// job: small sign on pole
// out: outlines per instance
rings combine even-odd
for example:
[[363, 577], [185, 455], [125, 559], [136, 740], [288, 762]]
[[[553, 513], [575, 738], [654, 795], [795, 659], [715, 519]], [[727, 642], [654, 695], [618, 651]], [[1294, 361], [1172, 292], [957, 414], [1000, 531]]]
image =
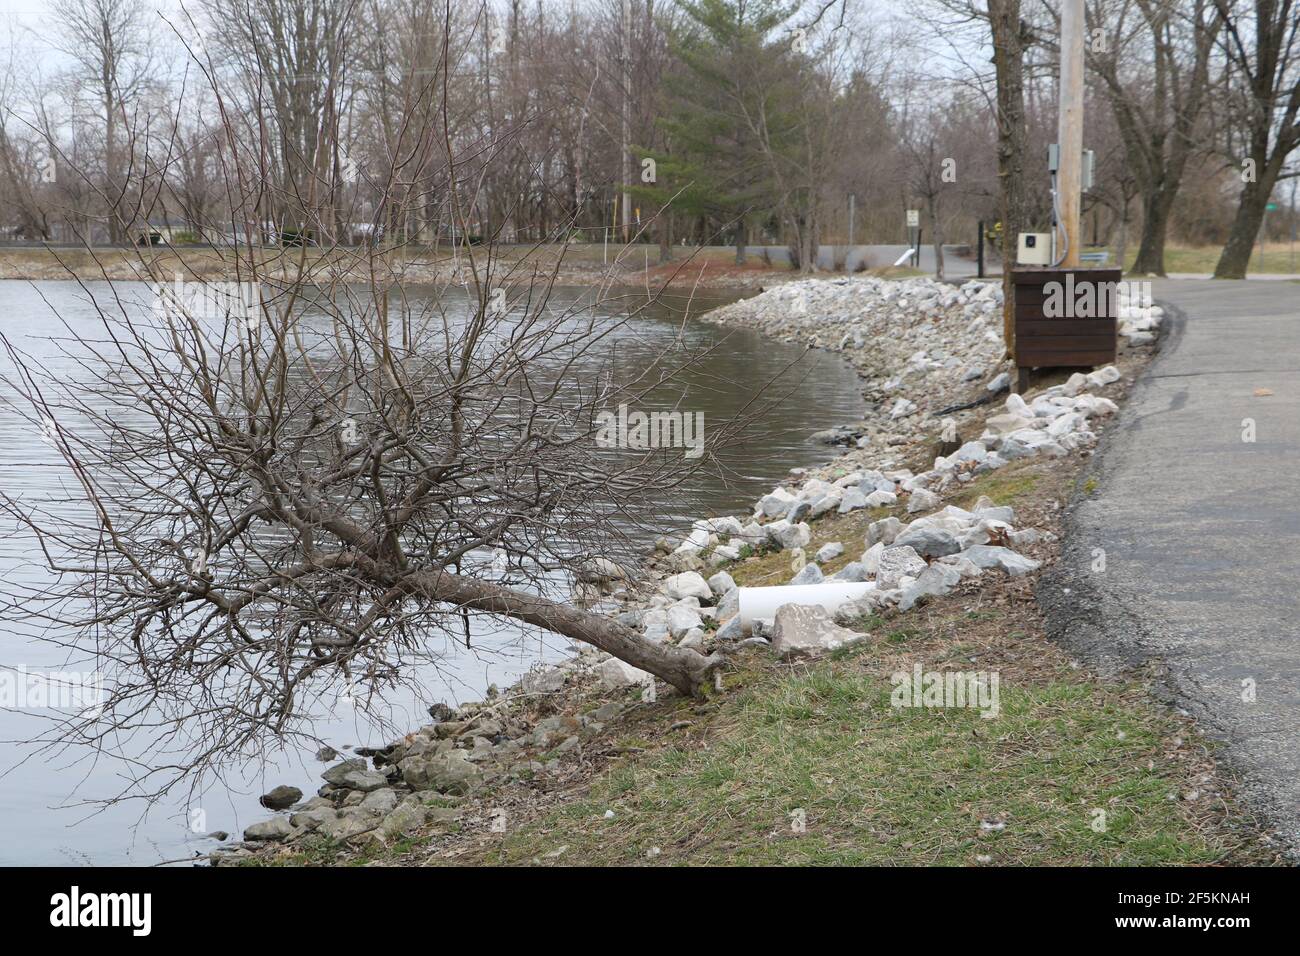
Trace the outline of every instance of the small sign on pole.
[[919, 210], [913, 209], [908, 209], [906, 212], [906, 223], [908, 228], [918, 228], [920, 224], [920, 215]]

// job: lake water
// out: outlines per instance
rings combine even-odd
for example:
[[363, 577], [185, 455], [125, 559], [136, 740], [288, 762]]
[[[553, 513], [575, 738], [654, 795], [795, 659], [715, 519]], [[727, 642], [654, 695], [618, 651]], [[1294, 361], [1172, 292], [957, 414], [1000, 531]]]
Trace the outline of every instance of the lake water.
[[[216, 846], [204, 833], [221, 829], [237, 836], [247, 824], [266, 816], [256, 796], [278, 783], [293, 784], [309, 795], [319, 786], [322, 767], [309, 753], [282, 755], [271, 764], [236, 768], [198, 793], [178, 790], [150, 806], [136, 799], [104, 807], [95, 802], [116, 794], [129, 774], [119, 752], [37, 753], [20, 743], [43, 731], [52, 715], [31, 707], [0, 710], [0, 864], [149, 864], [188, 857]], [[768, 409], [754, 438], [730, 454], [728, 477], [707, 479], [663, 502], [662, 515], [668, 522], [744, 511], [792, 467], [828, 460], [831, 451], [808, 440], [814, 431], [862, 417], [863, 407], [857, 377], [847, 363], [826, 353], [812, 353], [800, 360], [800, 349], [741, 330], [682, 320], [686, 300], [672, 299], [650, 306], [618, 332], [620, 361], [633, 364], [676, 342], [693, 351], [722, 343], [676, 380], [706, 415], [721, 420], [738, 413], [750, 395], [725, 383], [764, 383], [798, 360], [783, 380], [791, 395]], [[540, 659], [556, 659], [568, 652], [566, 640], [552, 636], [527, 635], [507, 627], [474, 635], [473, 650], [449, 641], [439, 666], [418, 672], [418, 693], [396, 693], [382, 715], [386, 728], [342, 703], [318, 721], [318, 734], [334, 748], [383, 745], [392, 738], [392, 727], [407, 729], [429, 722], [424, 708], [432, 701], [460, 702], [479, 698], [490, 683], [505, 687]], [[78, 375], [77, 365], [50, 341], [72, 332], [93, 336], [98, 319], [94, 300], [132, 294], [144, 301], [144, 285], [99, 283], [0, 281], [0, 330], [15, 347], [59, 374]], [[13, 412], [14, 389], [0, 381], [0, 484], [10, 496], [38, 499], [51, 482], [62, 478], [63, 462], [37, 429]], [[14, 608], [0, 613], [0, 667], [15, 675], [67, 670], [73, 666], [58, 634]], [[7, 520], [0, 529], [0, 573], [7, 583], [40, 584], [47, 576], [32, 540]], [[693, 315], [735, 299], [735, 295], [697, 294], [689, 305]], [[590, 294], [581, 289], [557, 289], [554, 300], [565, 304]], [[635, 300], [621, 297], [596, 307], [613, 314]], [[148, 757], [148, 746], [136, 739], [122, 750]], [[0, 355], [0, 375], [11, 375], [14, 368], [7, 355]]]

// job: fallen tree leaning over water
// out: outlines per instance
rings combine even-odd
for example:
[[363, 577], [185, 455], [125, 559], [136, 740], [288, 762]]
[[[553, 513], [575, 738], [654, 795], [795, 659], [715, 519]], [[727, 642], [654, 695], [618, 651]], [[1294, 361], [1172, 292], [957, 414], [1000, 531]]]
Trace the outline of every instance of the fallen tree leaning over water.
[[[1, 337], [12, 370], [6, 383], [66, 466], [67, 483], [40, 501], [0, 492], [0, 508], [39, 546], [53, 577], [41, 585], [6, 584], [0, 614], [44, 622], [46, 633], [106, 674], [104, 707], [60, 720], [45, 741], [118, 750], [137, 731], [148, 730], [131, 792], [152, 796], [193, 774], [311, 737], [315, 708], [341, 696], [365, 706], [423, 662], [438, 663], [437, 641], [470, 641], [472, 618], [506, 618], [594, 645], [690, 694], [700, 694], [720, 659], [655, 641], [569, 601], [570, 582], [595, 560], [628, 557], [641, 547], [635, 526], [655, 527], [666, 492], [719, 465], [716, 453], [737, 439], [744, 421], [711, 421], [703, 455], [679, 447], [609, 448], [596, 439], [603, 411], [662, 406], [664, 393], [699, 356], [679, 347], [628, 346], [627, 326], [652, 299], [613, 314], [588, 302], [555, 308], [550, 275], [527, 258], [504, 260], [492, 242], [443, 246], [457, 279], [424, 295], [402, 284], [407, 222], [438, 241], [469, 234], [486, 156], [508, 149], [508, 141], [458, 146], [454, 129], [428, 135], [441, 81], [431, 76], [384, 169], [366, 170], [361, 183], [375, 197], [365, 243], [346, 246], [337, 228], [338, 166], [323, 161], [274, 205], [301, 205], [303, 221], [268, 238], [264, 211], [277, 180], [264, 173], [256, 112], [240, 112], [216, 82], [225, 200], [240, 235], [229, 247], [226, 285], [159, 273], [152, 248], [139, 249], [139, 275], [150, 283], [95, 290], [96, 319], [89, 325], [66, 321], [60, 348], [79, 371], [73, 376], [30, 355], [21, 340]], [[412, 169], [435, 170], [446, 220], [432, 223], [407, 218], [427, 200], [403, 187]]]

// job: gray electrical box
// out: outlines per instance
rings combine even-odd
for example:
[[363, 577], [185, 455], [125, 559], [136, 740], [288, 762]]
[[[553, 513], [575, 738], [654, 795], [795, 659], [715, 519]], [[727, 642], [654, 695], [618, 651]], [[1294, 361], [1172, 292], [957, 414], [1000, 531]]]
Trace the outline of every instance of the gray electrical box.
[[[1094, 179], [1095, 154], [1093, 150], [1082, 150], [1080, 173], [1081, 189], [1086, 192], [1093, 187]], [[1060, 171], [1060, 159], [1059, 144], [1049, 144], [1048, 153], [1048, 170], [1052, 175]]]

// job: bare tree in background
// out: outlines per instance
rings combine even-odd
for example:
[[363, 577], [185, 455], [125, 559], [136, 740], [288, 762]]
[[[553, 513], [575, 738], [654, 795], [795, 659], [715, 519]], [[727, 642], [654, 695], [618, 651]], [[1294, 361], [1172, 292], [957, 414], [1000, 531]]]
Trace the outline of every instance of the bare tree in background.
[[104, 168], [102, 177], [83, 174], [101, 195], [110, 242], [118, 245], [126, 241], [137, 214], [129, 198], [134, 164], [138, 159], [125, 144], [137, 142], [130, 130], [137, 104], [155, 78], [154, 47], [154, 13], [139, 0], [54, 0], [53, 11], [58, 26], [57, 45], [75, 64], [76, 79], [94, 94], [102, 127]]
[[1196, 132], [1210, 87], [1214, 53], [1224, 20], [1212, 0], [1093, 0], [1086, 9], [1089, 29], [1102, 31], [1103, 43], [1085, 43], [1086, 61], [1102, 81], [1125, 144], [1129, 165], [1137, 179], [1143, 209], [1142, 234], [1132, 273], [1164, 275], [1164, 251], [1170, 216], [1189, 160], [1202, 146]]
[[[423, 299], [407, 290], [396, 238], [355, 246], [267, 248], [254, 230], [220, 252], [229, 286], [196, 280], [178, 290], [147, 249], [138, 251], [138, 269], [157, 281], [144, 313], [127, 288], [99, 297], [93, 331], [61, 330], [61, 348], [78, 357], [79, 375], [57, 374], [0, 335], [14, 372], [5, 380], [29, 421], [46, 433], [64, 465], [63, 479], [43, 502], [0, 492], [0, 509], [37, 542], [52, 577], [40, 587], [6, 581], [0, 615], [44, 623], [51, 640], [94, 657], [107, 678], [103, 713], [73, 717], [51, 730], [49, 744], [114, 747], [143, 729], [152, 735], [132, 792], [151, 796], [233, 757], [260, 757], [267, 748], [310, 740], [314, 707], [344, 694], [363, 705], [408, 676], [412, 663], [437, 661], [444, 642], [466, 639], [472, 618], [506, 619], [596, 646], [690, 694], [702, 694], [724, 658], [650, 640], [613, 619], [573, 605], [569, 586], [600, 558], [629, 559], [645, 546], [636, 526], [665, 530], [655, 516], [666, 493], [717, 464], [717, 452], [736, 440], [743, 422], [710, 422], [705, 454], [693, 460], [670, 440], [645, 449], [611, 449], [601, 444], [602, 410], [647, 407], [698, 357], [676, 347], [638, 358], [630, 373], [610, 344], [635, 315], [553, 306], [550, 275], [531, 258], [505, 260], [491, 244], [459, 249], [454, 279]], [[475, 203], [480, 165], [446, 134], [430, 136], [401, 123], [391, 164], [374, 172], [382, 203], [419, 201], [399, 186], [407, 168], [443, 169], [453, 229], [464, 229]], [[277, 185], [265, 176], [255, 117], [230, 110], [217, 88], [224, 194], [235, 221], [250, 221]], [[330, 173], [315, 163], [309, 182], [289, 181], [284, 188], [323, 194]], [[451, 53], [444, 39], [433, 86], [445, 97]], [[322, 228], [330, 210], [306, 205], [307, 228]]]
[[1244, 156], [1234, 157], [1235, 172], [1240, 170], [1243, 186], [1232, 227], [1216, 267], [1214, 278], [1244, 279], [1256, 236], [1259, 232], [1268, 202], [1290, 155], [1300, 147], [1300, 13], [1292, 0], [1254, 0], [1253, 4], [1213, 0], [1225, 26], [1223, 46], [1239, 82], [1226, 87], [1234, 114], [1242, 119], [1246, 131]]

